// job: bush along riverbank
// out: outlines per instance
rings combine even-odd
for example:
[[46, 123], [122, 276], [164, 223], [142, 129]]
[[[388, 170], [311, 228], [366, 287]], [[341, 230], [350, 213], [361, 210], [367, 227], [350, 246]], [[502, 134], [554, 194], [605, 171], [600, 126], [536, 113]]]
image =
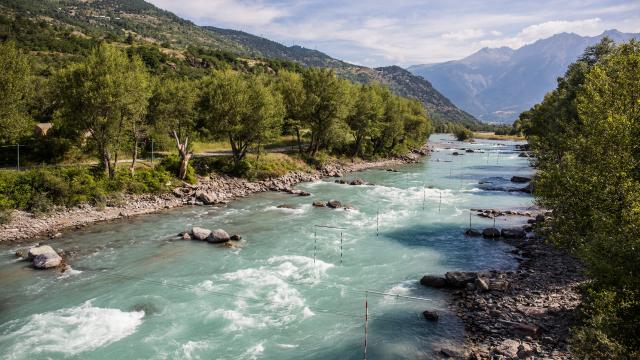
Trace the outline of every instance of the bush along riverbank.
[[303, 182], [316, 181], [324, 177], [341, 177], [345, 173], [363, 170], [368, 168], [392, 166], [416, 162], [429, 153], [428, 145], [419, 148], [405, 155], [379, 160], [330, 161], [315, 170], [289, 172], [284, 175], [256, 181], [215, 173], [205, 176], [198, 176], [195, 184], [180, 181], [178, 186], [168, 187], [174, 184], [170, 181], [161, 185], [169, 188], [165, 191], [146, 193], [120, 193], [119, 200], [97, 204], [86, 201], [78, 202], [78, 206], [55, 206], [46, 213], [36, 214], [30, 211], [20, 210], [13, 211], [8, 222], [0, 226], [0, 241], [9, 242], [27, 241], [42, 236], [59, 237], [64, 230], [80, 228], [93, 223], [152, 213], [167, 209], [191, 205], [216, 205], [225, 204], [234, 199], [265, 191], [285, 191], [297, 196], [306, 195], [291, 188], [297, 184]]
[[[488, 241], [504, 241], [514, 247], [513, 253], [520, 262], [518, 268], [512, 271], [490, 270], [475, 272], [450, 272], [443, 275], [427, 275], [419, 281], [425, 286], [446, 289], [452, 296], [451, 309], [464, 322], [466, 333], [465, 350], [457, 352], [447, 348], [441, 351], [441, 356], [465, 359], [571, 359], [570, 348], [570, 329], [579, 322], [579, 307], [582, 300], [579, 289], [587, 280], [580, 262], [566, 253], [561, 251], [533, 233], [529, 225], [518, 231], [514, 229], [499, 231], [468, 231], [467, 234], [478, 236], [482, 233]], [[536, 219], [535, 229], [541, 228], [545, 218], [540, 214]]]

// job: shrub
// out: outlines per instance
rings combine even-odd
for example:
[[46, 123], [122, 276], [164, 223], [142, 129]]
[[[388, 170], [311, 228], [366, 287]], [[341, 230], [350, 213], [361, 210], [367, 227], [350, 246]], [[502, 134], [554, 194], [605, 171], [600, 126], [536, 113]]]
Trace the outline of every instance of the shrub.
[[463, 141], [468, 140], [473, 138], [473, 132], [466, 128], [463, 127], [459, 128], [454, 131], [454, 135], [458, 141]]
[[[179, 171], [180, 164], [180, 160], [178, 156], [173, 154], [166, 157], [161, 161], [160, 166], [163, 169], [176, 176], [178, 175]], [[189, 183], [194, 184], [197, 182], [196, 170], [194, 169], [193, 164], [195, 159], [189, 162], [187, 170], [186, 176], [184, 180]]]

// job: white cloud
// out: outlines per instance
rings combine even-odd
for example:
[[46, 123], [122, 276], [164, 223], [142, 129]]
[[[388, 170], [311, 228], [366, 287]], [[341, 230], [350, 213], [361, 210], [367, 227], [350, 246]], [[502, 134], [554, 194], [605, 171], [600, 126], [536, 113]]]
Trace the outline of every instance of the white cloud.
[[458, 31], [448, 32], [441, 35], [443, 39], [455, 40], [456, 41], [462, 41], [480, 38], [485, 36], [485, 32], [480, 29], [464, 29]]
[[481, 41], [480, 44], [484, 46], [494, 47], [507, 46], [514, 48], [518, 48], [544, 38], [547, 38], [556, 34], [564, 32], [569, 32], [584, 36], [593, 36], [599, 34], [605, 30], [605, 26], [600, 18], [571, 21], [548, 21], [526, 27], [512, 37]]
[[269, 24], [279, 18], [287, 16], [289, 13], [284, 8], [268, 5], [259, 0], [244, 1], [230, 0], [193, 0], [181, 1], [177, 5], [175, 0], [151, 0], [151, 2], [161, 8], [168, 9], [173, 9], [181, 15], [194, 19], [202, 20], [206, 19], [209, 23], [214, 22], [229, 24], [241, 24], [244, 26], [260, 26]]

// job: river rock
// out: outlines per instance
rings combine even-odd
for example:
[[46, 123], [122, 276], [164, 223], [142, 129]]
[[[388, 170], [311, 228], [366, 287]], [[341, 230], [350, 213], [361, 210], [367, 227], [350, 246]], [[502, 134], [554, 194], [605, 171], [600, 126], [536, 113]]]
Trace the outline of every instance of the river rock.
[[280, 204], [282, 205], [278, 205], [277, 208], [284, 209], [296, 209], [296, 206], [292, 204]]
[[482, 233], [478, 230], [470, 228], [471, 229], [466, 230], [465, 233], [466, 236], [474, 237], [478, 237], [482, 235]]
[[517, 358], [518, 349], [520, 344], [519, 342], [511, 339], [505, 339], [501, 344], [494, 348], [492, 352], [496, 354], [505, 356], [510, 359]]
[[337, 200], [333, 199], [329, 201], [326, 206], [331, 207], [329, 208], [337, 209], [342, 207], [342, 204]]
[[199, 192], [195, 197], [205, 205], [211, 205], [216, 203], [217, 198], [212, 194], [204, 192]]
[[456, 288], [462, 288], [466, 286], [466, 284], [472, 283], [478, 275], [474, 272], [464, 272], [454, 271], [452, 272], [448, 272], [445, 274], [446, 284], [451, 287]]
[[180, 237], [184, 240], [190, 240], [192, 239], [191, 235], [187, 232], [184, 232]]
[[231, 235], [230, 240], [234, 241], [238, 241], [242, 240], [242, 236], [235, 234], [233, 235]]
[[501, 233], [500, 232], [498, 229], [494, 228], [487, 228], [483, 230], [482, 235], [486, 238], [499, 238]]
[[511, 182], [518, 183], [526, 183], [531, 181], [531, 178], [527, 177], [517, 176], [512, 176], [510, 180]]
[[207, 241], [211, 243], [222, 243], [227, 242], [231, 239], [228, 233], [222, 229], [217, 229], [213, 231], [212, 231], [209, 236], [208, 235]]
[[59, 266], [62, 262], [62, 257], [55, 252], [46, 252], [48, 253], [43, 253], [36, 256], [33, 261], [34, 266], [39, 269], [44, 269], [53, 268]]
[[439, 317], [438, 313], [434, 311], [430, 310], [426, 310], [423, 312], [423, 316], [426, 320], [431, 321], [438, 321]]
[[518, 227], [514, 227], [512, 228], [503, 228], [501, 231], [501, 235], [503, 238], [512, 239], [521, 239], [525, 237], [525, 233], [523, 229]]
[[29, 250], [28, 248], [24, 248], [22, 249], [18, 249], [15, 253], [16, 257], [19, 257], [25, 259], [28, 257]]
[[523, 323], [517, 323], [513, 325], [513, 330], [516, 332], [526, 336], [532, 336], [537, 335], [538, 331], [538, 327], [536, 325]]
[[363, 185], [367, 183], [362, 179], [358, 178], [357, 178], [353, 180], [348, 184], [354, 186]]
[[489, 290], [489, 286], [485, 280], [479, 277], [474, 280], [474, 282], [475, 288], [482, 291], [487, 291]]
[[456, 150], [456, 152], [453, 152], [452, 155], [457, 156], [464, 155], [460, 153], [459, 154]]
[[335, 180], [335, 183], [340, 184], [347, 184], [347, 181], [343, 179], [338, 179], [340, 180]]
[[446, 286], [447, 284], [445, 277], [429, 275], [426, 275], [421, 278], [420, 283], [421, 284], [425, 286], [427, 286], [435, 288], [442, 288]]
[[325, 207], [327, 206], [327, 202], [326, 201], [316, 200], [318, 201], [314, 201], [313, 204], [314, 207]]
[[533, 183], [529, 183], [526, 187], [519, 189], [520, 192], [529, 193], [529, 194], [533, 193], [534, 189]]
[[38, 255], [50, 253], [48, 254], [55, 254], [57, 255], [56, 251], [50, 246], [46, 245], [41, 245], [43, 246], [37, 246], [29, 248], [27, 255], [27, 260], [34, 260]]
[[210, 236], [211, 232], [211, 230], [199, 227], [193, 227], [192, 231], [191, 233], [194, 239], [199, 240], [205, 240]]

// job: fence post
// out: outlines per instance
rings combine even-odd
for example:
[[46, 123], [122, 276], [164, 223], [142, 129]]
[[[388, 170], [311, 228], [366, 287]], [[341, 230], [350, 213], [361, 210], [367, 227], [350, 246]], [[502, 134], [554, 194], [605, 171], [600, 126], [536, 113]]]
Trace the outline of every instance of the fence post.
[[20, 144], [15, 145], [17, 146], [17, 170], [20, 171]]
[[151, 142], [151, 162], [153, 168], [154, 166], [154, 140], [152, 137]]

